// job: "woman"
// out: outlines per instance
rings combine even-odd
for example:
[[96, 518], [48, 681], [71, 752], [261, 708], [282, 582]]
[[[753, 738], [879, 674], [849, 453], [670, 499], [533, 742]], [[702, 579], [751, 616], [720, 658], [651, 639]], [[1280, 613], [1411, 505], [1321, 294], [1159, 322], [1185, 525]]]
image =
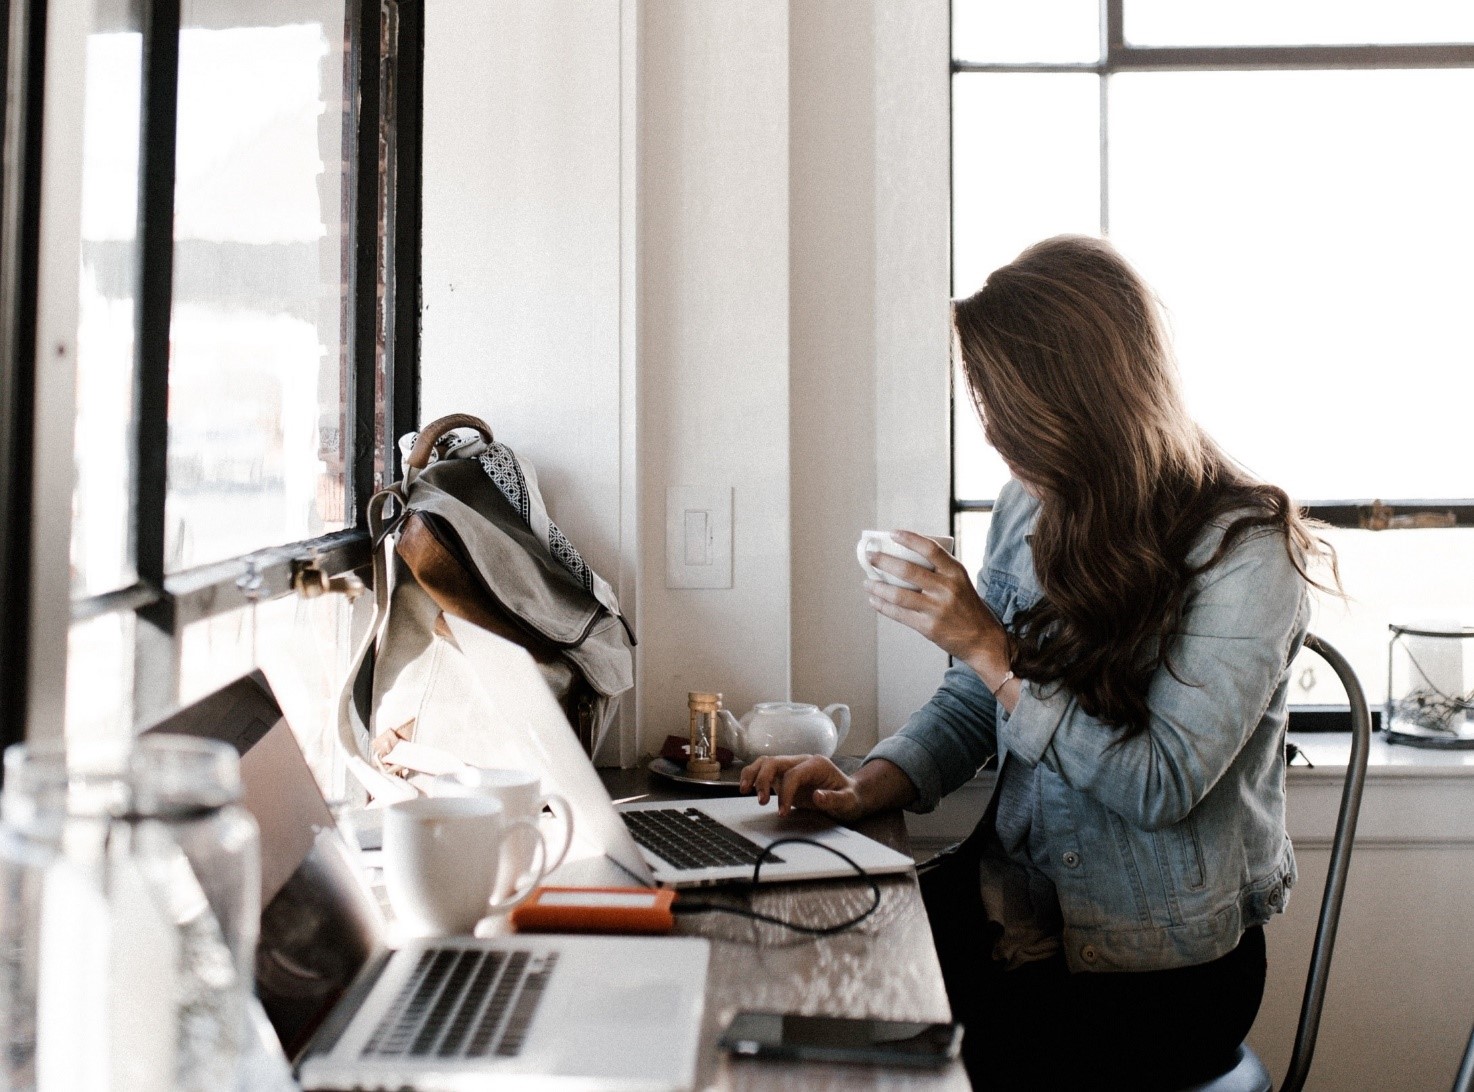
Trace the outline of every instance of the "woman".
[[877, 553], [873, 565], [920, 588], [866, 582], [873, 609], [922, 633], [955, 662], [931, 701], [848, 777], [826, 759], [803, 755], [761, 759], [742, 771], [743, 789], [847, 820], [894, 806], [927, 811], [997, 753], [1000, 787], [976, 832], [923, 874], [922, 885], [955, 1016], [966, 1025], [965, 1060], [979, 1087], [1174, 1087], [1226, 1066], [1257, 1013], [1266, 973], [1262, 924], [1283, 908], [1297, 873], [1284, 824], [1284, 737], [1289, 666], [1307, 633], [1309, 560], [1328, 553], [1281, 490], [1248, 477], [1189, 419], [1152, 293], [1107, 242], [1063, 236], [1033, 246], [954, 308], [957, 347], [985, 434], [1014, 475], [999, 496], [976, 589], [959, 562], [921, 536], [897, 531], [897, 540], [928, 559], [934, 571]]

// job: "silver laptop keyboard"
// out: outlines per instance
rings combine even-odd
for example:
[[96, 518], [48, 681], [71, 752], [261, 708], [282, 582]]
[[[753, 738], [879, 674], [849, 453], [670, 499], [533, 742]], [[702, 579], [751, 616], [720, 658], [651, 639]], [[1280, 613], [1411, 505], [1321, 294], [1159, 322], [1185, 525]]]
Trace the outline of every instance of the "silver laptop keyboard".
[[[621, 812], [623, 820], [637, 843], [676, 867], [693, 869], [754, 864], [762, 852], [761, 846], [695, 808], [673, 809], [632, 810]], [[782, 857], [769, 853], [763, 863], [782, 863]]]
[[363, 1048], [362, 1057], [443, 1058], [447, 1059], [518, 1055], [558, 957], [556, 952], [538, 954], [527, 951], [490, 951], [471, 948], [431, 948], [422, 953], [411, 975]]

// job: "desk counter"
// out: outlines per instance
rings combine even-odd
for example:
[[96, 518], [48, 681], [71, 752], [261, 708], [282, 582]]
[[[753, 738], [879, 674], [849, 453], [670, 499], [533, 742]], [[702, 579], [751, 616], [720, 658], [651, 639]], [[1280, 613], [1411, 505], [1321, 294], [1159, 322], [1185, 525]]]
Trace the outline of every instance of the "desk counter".
[[[911, 874], [879, 879], [883, 899], [875, 913], [851, 930], [831, 937], [808, 937], [780, 927], [720, 913], [679, 917], [677, 931], [713, 941], [697, 1087], [752, 1090], [921, 1088], [965, 1092], [969, 1086], [960, 1061], [936, 1074], [891, 1068], [729, 1060], [715, 1046], [729, 1018], [742, 1008], [926, 1021], [948, 1021], [949, 1007], [915, 877]], [[861, 912], [873, 899], [867, 882], [840, 880], [770, 886], [739, 900], [741, 904], [783, 919], [818, 924], [842, 920]], [[642, 770], [601, 770], [614, 799], [691, 797], [690, 788], [663, 784]], [[894, 848], [909, 852], [902, 817], [894, 813], [867, 819], [858, 829]]]

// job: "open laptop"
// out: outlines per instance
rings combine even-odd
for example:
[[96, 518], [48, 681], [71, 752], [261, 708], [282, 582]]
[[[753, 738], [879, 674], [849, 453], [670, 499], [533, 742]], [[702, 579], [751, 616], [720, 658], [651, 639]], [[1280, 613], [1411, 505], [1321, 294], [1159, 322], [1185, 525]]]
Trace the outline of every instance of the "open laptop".
[[[781, 838], [802, 837], [835, 849], [869, 874], [900, 873], [915, 867], [912, 858], [814, 812], [778, 816], [775, 802], [762, 807], [753, 796], [624, 803], [617, 808], [526, 650], [471, 623], [446, 615], [452, 636], [475, 669], [476, 683], [484, 692], [488, 731], [509, 766], [539, 771], [545, 786], [567, 796], [575, 816], [575, 833], [645, 886], [687, 887], [752, 880], [753, 863], [764, 846]], [[787, 843], [763, 860], [759, 880], [769, 882], [854, 877], [855, 868], [821, 846]]]
[[149, 729], [223, 739], [240, 751], [245, 804], [261, 831], [263, 911], [256, 963], [257, 994], [305, 1089], [390, 1088], [429, 1092], [487, 1087], [690, 1090], [694, 1083], [709, 947], [705, 939], [550, 936], [466, 937], [413, 942], [391, 950], [384, 942], [386, 922], [352, 852], [342, 838], [263, 675], [254, 672]]

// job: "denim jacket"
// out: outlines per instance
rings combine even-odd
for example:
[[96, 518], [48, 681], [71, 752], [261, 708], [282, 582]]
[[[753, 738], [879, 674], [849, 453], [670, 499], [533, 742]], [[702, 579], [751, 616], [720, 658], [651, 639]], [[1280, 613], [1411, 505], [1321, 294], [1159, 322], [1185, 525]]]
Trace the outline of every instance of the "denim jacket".
[[[1232, 951], [1244, 930], [1283, 910], [1297, 872], [1285, 825], [1285, 739], [1289, 666], [1307, 634], [1309, 595], [1279, 532], [1255, 529], [1246, 534], [1218, 564], [1194, 578], [1171, 655], [1175, 673], [1159, 668], [1148, 688], [1148, 728], [1128, 739], [1090, 716], [1061, 685], [1025, 682], [1012, 716], [997, 704], [980, 678], [964, 664], [951, 667], [933, 698], [866, 758], [886, 758], [907, 773], [919, 792], [912, 810], [929, 812], [941, 797], [971, 779], [990, 754], [1027, 766], [1034, 778], [1044, 857], [1033, 861], [1057, 887], [1064, 926], [1063, 949], [1072, 971], [1143, 971], [1204, 963]], [[1041, 596], [1028, 541], [1039, 503], [1010, 481], [995, 506], [978, 590], [1004, 627]], [[1206, 528], [1188, 558], [1198, 566], [1210, 557], [1230, 519], [1221, 518]]]

